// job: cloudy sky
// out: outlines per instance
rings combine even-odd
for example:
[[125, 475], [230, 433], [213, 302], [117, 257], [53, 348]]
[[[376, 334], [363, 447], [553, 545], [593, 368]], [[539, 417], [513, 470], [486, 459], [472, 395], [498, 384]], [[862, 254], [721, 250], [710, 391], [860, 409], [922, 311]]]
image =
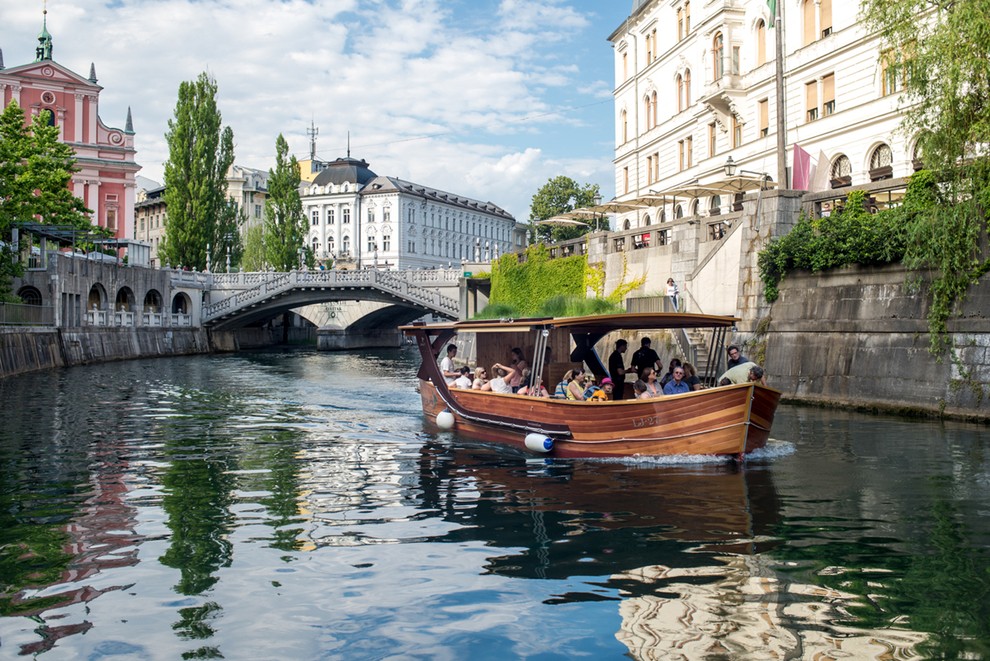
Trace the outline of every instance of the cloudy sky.
[[[141, 175], [160, 182], [167, 153], [164, 134], [174, 110], [178, 85], [206, 70], [217, 80], [222, 118], [234, 130], [237, 164], [263, 169], [273, 167], [275, 138], [282, 132], [297, 158], [308, 158], [310, 122], [318, 128], [317, 156], [328, 161], [345, 155], [349, 130], [352, 157], [367, 159], [374, 171], [498, 204], [521, 220], [527, 219], [531, 195], [552, 176], [564, 174], [582, 183], [599, 183], [607, 200], [614, 194], [612, 97], [613, 81], [612, 49], [606, 38], [628, 15], [630, 0], [48, 0], [48, 23], [57, 62], [86, 77], [93, 62], [102, 91], [99, 114], [106, 125], [123, 128], [128, 106], [132, 110]], [[7, 68], [32, 62], [42, 21], [43, 0], [0, 0], [0, 47]]]

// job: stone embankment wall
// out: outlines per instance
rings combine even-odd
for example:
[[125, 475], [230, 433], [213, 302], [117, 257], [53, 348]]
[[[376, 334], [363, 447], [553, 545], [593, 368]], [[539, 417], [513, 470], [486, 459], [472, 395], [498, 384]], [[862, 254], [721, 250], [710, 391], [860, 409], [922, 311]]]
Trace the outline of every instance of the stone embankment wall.
[[220, 338], [220, 346], [211, 348], [210, 338], [205, 330], [190, 328], [84, 328], [68, 329], [46, 328], [0, 328], [0, 378], [34, 370], [145, 357], [168, 356], [207, 353], [215, 349], [234, 350], [238, 349], [235, 338]]
[[746, 347], [751, 358], [763, 360], [773, 386], [783, 391], [786, 399], [892, 411], [955, 416], [990, 421], [990, 275], [971, 288], [959, 314], [948, 323], [956, 349], [939, 360], [929, 352], [927, 284], [916, 284], [917, 273], [893, 266], [880, 268], [851, 267], [821, 274], [805, 273], [789, 274], [781, 284], [781, 294]]

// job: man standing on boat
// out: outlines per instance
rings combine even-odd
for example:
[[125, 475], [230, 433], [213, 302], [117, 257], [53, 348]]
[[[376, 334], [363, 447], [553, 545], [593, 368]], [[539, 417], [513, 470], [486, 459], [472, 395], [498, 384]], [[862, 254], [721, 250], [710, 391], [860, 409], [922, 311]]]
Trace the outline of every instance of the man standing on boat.
[[457, 352], [457, 348], [455, 344], [449, 344], [446, 351], [446, 356], [440, 361], [440, 370], [448, 386], [452, 385], [456, 379], [461, 375], [455, 368], [453, 360]]
[[609, 375], [614, 385], [613, 399], [617, 400], [623, 400], [625, 379], [625, 370], [622, 353], [623, 355], [627, 348], [627, 341], [624, 339], [618, 339], [615, 344], [615, 349], [611, 354], [608, 360], [608, 367]]
[[651, 340], [648, 336], [641, 339], [641, 347], [633, 354], [631, 362], [631, 367], [635, 369], [639, 379], [643, 379], [643, 370], [648, 367], [652, 368], [659, 374], [662, 370], [659, 356], [656, 351], [651, 348]]

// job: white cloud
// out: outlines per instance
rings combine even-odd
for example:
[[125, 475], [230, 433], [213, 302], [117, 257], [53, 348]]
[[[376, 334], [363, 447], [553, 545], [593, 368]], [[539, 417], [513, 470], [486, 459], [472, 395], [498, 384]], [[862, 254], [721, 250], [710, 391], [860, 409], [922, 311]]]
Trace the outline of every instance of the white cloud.
[[[611, 50], [605, 40], [610, 28], [590, 19], [590, 0], [547, 0], [537, 3], [514, 0], [434, 0], [120, 0], [60, 0], [49, 5], [48, 24], [56, 61], [86, 76], [93, 61], [102, 86], [100, 117], [110, 126], [123, 127], [128, 107], [132, 108], [141, 175], [159, 180], [168, 151], [164, 138], [179, 84], [207, 70], [218, 82], [220, 111], [235, 133], [237, 163], [250, 167], [271, 168], [276, 136], [282, 132], [301, 159], [310, 153], [306, 131], [312, 120], [319, 127], [318, 154], [327, 160], [343, 155], [350, 130], [353, 156], [369, 160], [374, 170], [501, 205], [521, 220], [527, 217], [530, 197], [548, 178], [561, 174], [600, 184], [609, 195], [613, 183], [610, 112], [598, 112], [594, 121], [581, 109], [611, 94]], [[1, 45], [8, 68], [33, 60], [41, 14], [34, 2], [3, 3], [0, 20], [4, 27]], [[593, 53], [602, 66], [590, 75], [588, 63], [574, 61], [569, 43], [599, 42]], [[614, 9], [615, 25], [626, 16]], [[561, 137], [572, 126], [573, 138]]]

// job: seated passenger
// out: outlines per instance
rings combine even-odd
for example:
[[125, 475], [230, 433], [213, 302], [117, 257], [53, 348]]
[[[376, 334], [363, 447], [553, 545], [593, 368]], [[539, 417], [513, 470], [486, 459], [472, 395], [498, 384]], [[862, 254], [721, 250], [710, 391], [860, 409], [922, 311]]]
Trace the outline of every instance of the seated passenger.
[[647, 389], [646, 383], [641, 379], [633, 382], [633, 391], [636, 399], [645, 399], [650, 398], [646, 391]]
[[594, 392], [587, 399], [590, 401], [608, 401], [612, 400], [614, 386], [611, 378], [607, 377], [602, 380], [600, 388], [595, 388]]
[[453, 386], [457, 388], [466, 389], [471, 389], [473, 382], [470, 376], [471, 371], [469, 367], [464, 366], [459, 369], [459, 377], [454, 382]]
[[513, 391], [510, 385], [511, 380], [516, 376], [516, 369], [506, 366], [500, 363], [494, 363], [492, 373], [496, 375], [489, 383], [491, 391], [503, 394], [512, 394]]
[[475, 377], [472, 386], [472, 390], [490, 391], [491, 389], [490, 383], [487, 378], [487, 371], [482, 367], [477, 367], [475, 370]]
[[542, 383], [542, 378], [537, 379], [533, 382], [529, 374], [517, 394], [543, 398], [549, 398], [549, 393]]
[[512, 388], [512, 392], [517, 392], [523, 384], [523, 372], [528, 369], [528, 365], [523, 357], [522, 349], [517, 347], [511, 350], [510, 366], [516, 370], [516, 375], [509, 380], [509, 384]]
[[567, 372], [572, 376], [567, 385], [566, 392], [566, 399], [576, 401], [584, 401], [584, 388], [583, 386], [585, 373], [583, 368], [579, 367]]
[[745, 362], [731, 368], [721, 375], [718, 381], [718, 385], [722, 386], [736, 384], [742, 384], [752, 382], [758, 382], [762, 385], [767, 385], [764, 370], [755, 363], [751, 362]]
[[685, 373], [682, 366], [678, 366], [673, 369], [672, 378], [663, 388], [663, 393], [666, 395], [671, 395], [687, 393], [691, 391], [690, 386], [683, 380]]
[[673, 377], [673, 372], [676, 367], [682, 367], [682, 362], [677, 358], [673, 358], [670, 362], [668, 371], [663, 377], [660, 381], [660, 387], [663, 388]]
[[645, 387], [646, 396], [641, 398], [647, 398], [658, 397], [663, 394], [662, 387], [657, 381], [656, 373], [652, 367], [646, 367], [643, 371], [643, 379]]
[[583, 382], [582, 381], [584, 399], [587, 400], [591, 398], [595, 392], [602, 390], [595, 384], [595, 377], [591, 374], [587, 374]]
[[684, 380], [693, 391], [704, 389], [704, 384], [702, 384], [701, 380], [697, 375], [695, 368], [692, 364], [685, 362], [683, 365], [685, 376]]
[[567, 399], [567, 388], [573, 376], [573, 371], [569, 369], [563, 376], [561, 381], [556, 386], [553, 398], [560, 399]]

